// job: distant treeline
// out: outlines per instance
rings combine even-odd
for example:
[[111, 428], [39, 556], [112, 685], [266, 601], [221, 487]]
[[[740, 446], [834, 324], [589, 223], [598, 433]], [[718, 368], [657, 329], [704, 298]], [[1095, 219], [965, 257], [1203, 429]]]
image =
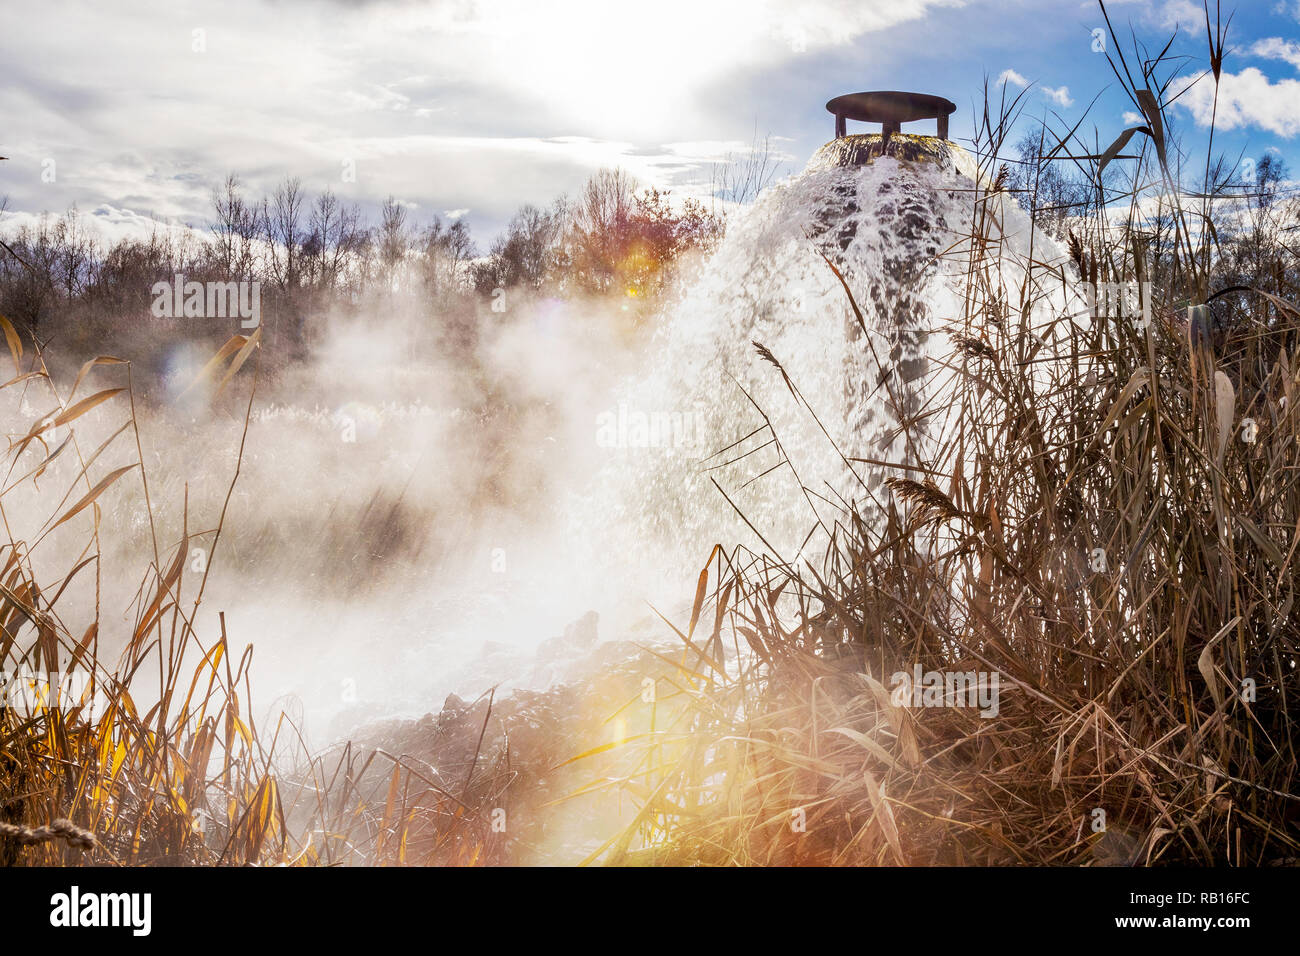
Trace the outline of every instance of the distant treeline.
[[488, 300], [499, 291], [522, 288], [561, 295], [615, 295], [652, 302], [685, 252], [711, 248], [723, 233], [724, 220], [697, 200], [671, 201], [668, 192], [640, 188], [623, 170], [603, 170], [593, 175], [576, 198], [560, 197], [548, 209], [524, 204], [485, 254], [480, 253], [465, 219], [414, 222], [406, 205], [391, 196], [383, 205], [377, 223], [367, 222], [359, 207], [329, 191], [309, 196], [298, 179], [287, 179], [265, 197], [250, 199], [234, 174], [211, 192], [212, 216], [207, 233], [161, 225], [148, 236], [124, 239], [105, 247], [74, 207], [62, 216], [47, 215], [7, 236], [0, 252], [0, 310], [39, 339], [77, 329], [70, 337], [88, 347], [86, 329], [119, 327], [125, 318], [148, 319], [154, 284], [182, 274], [188, 282], [257, 281], [279, 335], [301, 343], [311, 316], [334, 306], [366, 308], [376, 299], [400, 296], [429, 304], [431, 314], [451, 300]]
[[[1209, 220], [1191, 219], [1188, 228], [1205, 230], [1211, 235], [1211, 270], [1216, 288], [1249, 283], [1281, 296], [1296, 293], [1300, 274], [1296, 237], [1300, 235], [1300, 208], [1284, 159], [1268, 152], [1259, 159], [1243, 158], [1234, 163], [1221, 157], [1211, 164], [1202, 182], [1192, 184], [1182, 199], [1185, 208], [1202, 205], [1210, 214]], [[1029, 133], [1016, 144], [1020, 162], [1007, 165], [1004, 183], [1023, 208], [1031, 209], [1036, 225], [1055, 238], [1069, 243], [1072, 232], [1084, 232], [1079, 224], [1105, 206], [1115, 215], [1126, 216], [1134, 179], [1122, 179], [1118, 172], [1106, 171], [1099, 186], [1091, 167], [1067, 155], [1056, 155], [1049, 142]], [[1137, 212], [1143, 227], [1136, 234], [1152, 257], [1148, 277], [1177, 284], [1180, 265], [1175, 247], [1180, 241], [1178, 208], [1169, 198], [1153, 206], [1147, 205]], [[1148, 155], [1136, 171], [1137, 182], [1159, 180]]]

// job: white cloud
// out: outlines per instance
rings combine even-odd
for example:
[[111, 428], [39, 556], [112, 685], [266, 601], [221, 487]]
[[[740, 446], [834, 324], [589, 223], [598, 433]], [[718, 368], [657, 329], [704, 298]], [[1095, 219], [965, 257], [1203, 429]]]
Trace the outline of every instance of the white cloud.
[[556, 0], [542, 5], [533, 0], [479, 0], [462, 36], [479, 52], [463, 62], [472, 75], [489, 74], [518, 92], [539, 98], [562, 109], [569, 117], [607, 123], [623, 120], [616, 132], [626, 134], [633, 115], [639, 129], [665, 129], [693, 108], [700, 89], [714, 79], [739, 69], [770, 69], [774, 64], [847, 44], [858, 37], [927, 15], [931, 7], [961, 5], [962, 0], [806, 0], [793, 12], [787, 0], [659, 0], [651, 7], [598, 0]]
[[1123, 123], [1127, 126], [1145, 124], [1145, 118], [1139, 113], [1131, 111], [1124, 111], [1122, 118]]
[[[89, 212], [78, 211], [78, 223], [105, 248], [125, 239], [143, 239], [153, 234], [166, 235], [179, 242], [208, 239], [207, 231], [176, 222], [165, 222], [129, 209], [116, 207], [109, 204], [102, 204]], [[47, 214], [37, 214], [27, 211], [10, 211], [0, 215], [0, 235], [13, 235], [25, 227], [36, 229]], [[51, 217], [50, 221], [62, 218], [61, 214]]]
[[457, 220], [463, 217], [469, 213], [471, 209], [465, 208], [457, 208], [455, 209], [444, 210], [444, 214], [448, 219]]
[[1274, 82], [1256, 68], [1249, 67], [1236, 74], [1224, 72], [1221, 77], [1216, 116], [1213, 83], [1206, 81], [1195, 83], [1176, 103], [1187, 108], [1200, 126], [1208, 126], [1212, 118], [1219, 129], [1226, 130], [1254, 126], [1288, 138], [1300, 133], [1300, 80], [1286, 79]]
[[1008, 82], [1016, 86], [1024, 88], [1028, 85], [1028, 80], [1023, 76], [1013, 69], [1008, 68], [999, 75], [997, 82], [1000, 85]]
[[[784, 0], [659, 0], [650, 7], [597, 0], [371, 0], [322, 4], [301, 0], [228, 0], [161, 9], [145, 0], [121, 0], [110, 8], [93, 0], [68, 0], [5, 22], [0, 90], [7, 191], [14, 209], [114, 206], [199, 222], [209, 215], [208, 191], [229, 171], [237, 172], [255, 196], [286, 176], [300, 176], [309, 193], [331, 186], [346, 200], [373, 204], [391, 192], [418, 201], [423, 209], [473, 208], [476, 216], [499, 217], [524, 200], [538, 202], [581, 184], [593, 163], [620, 162], [659, 185], [677, 184], [702, 160], [660, 144], [738, 134], [736, 102], [712, 94], [735, 78], [757, 76], [966, 0], [805, 0], [795, 14]], [[58, 159], [58, 183], [40, 182], [41, 159]], [[206, 53], [191, 49], [195, 24], [206, 29]], [[356, 162], [356, 181], [340, 177], [341, 164]], [[559, 131], [571, 139], [543, 139]]]
[[1199, 3], [1194, 3], [1190, 0], [1168, 0], [1153, 11], [1156, 24], [1168, 29], [1178, 28], [1184, 31], [1199, 29], [1202, 35], [1204, 34], [1205, 20], [1205, 8]]
[[1283, 39], [1279, 37], [1271, 37], [1256, 41], [1250, 48], [1249, 52], [1253, 55], [1262, 58], [1282, 60], [1300, 70], [1300, 43]]
[[1045, 85], [1041, 90], [1043, 94], [1064, 108], [1071, 107], [1075, 101], [1071, 98], [1068, 87], [1064, 85], [1058, 88], [1046, 87]]
[[1281, 0], [1273, 7], [1273, 12], [1277, 15], [1285, 16], [1289, 15], [1300, 23], [1300, 0], [1292, 0], [1289, 4], [1285, 0]]

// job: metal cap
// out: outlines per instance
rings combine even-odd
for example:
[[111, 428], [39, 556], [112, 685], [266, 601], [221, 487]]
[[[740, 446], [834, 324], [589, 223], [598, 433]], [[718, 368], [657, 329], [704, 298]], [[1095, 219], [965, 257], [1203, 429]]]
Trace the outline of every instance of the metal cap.
[[901, 123], [933, 118], [937, 120], [937, 136], [942, 139], [948, 139], [948, 116], [956, 110], [956, 105], [945, 98], [928, 94], [894, 91], [872, 91], [846, 94], [834, 98], [826, 104], [827, 110], [836, 116], [835, 136], [839, 138], [846, 135], [846, 120], [881, 123], [884, 137], [899, 132]]

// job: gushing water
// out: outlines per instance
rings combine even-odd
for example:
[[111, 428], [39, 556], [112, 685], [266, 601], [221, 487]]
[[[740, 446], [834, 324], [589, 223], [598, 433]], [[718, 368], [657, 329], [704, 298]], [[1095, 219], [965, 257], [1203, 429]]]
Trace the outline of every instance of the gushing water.
[[[882, 479], [891, 474], [914, 478], [939, 452], [952, 407], [951, 333], [961, 333], [969, 247], [983, 190], [972, 158], [956, 145], [915, 137], [895, 137], [897, 155], [880, 155], [879, 136], [839, 139], [822, 148], [801, 174], [770, 190], [731, 226], [721, 247], [686, 293], [653, 345], [651, 370], [628, 388], [630, 405], [705, 408], [710, 446], [701, 461], [672, 456], [628, 456], [605, 469], [603, 509], [591, 513], [596, 525], [617, 528], [627, 542], [655, 542], [658, 552], [700, 564], [714, 542], [774, 548], [785, 560], [816, 553], [818, 519], [829, 525], [849, 500], [870, 515], [883, 501]], [[1011, 199], [1001, 194], [983, 207], [996, 216], [997, 264], [1005, 289], [1024, 283], [1031, 224]], [[1053, 309], [1047, 298], [1035, 307], [1045, 322]], [[639, 547], [635, 560], [653, 560], [655, 552]], [[1053, 254], [1039, 234], [1039, 258]], [[845, 284], [862, 315], [855, 315]]]

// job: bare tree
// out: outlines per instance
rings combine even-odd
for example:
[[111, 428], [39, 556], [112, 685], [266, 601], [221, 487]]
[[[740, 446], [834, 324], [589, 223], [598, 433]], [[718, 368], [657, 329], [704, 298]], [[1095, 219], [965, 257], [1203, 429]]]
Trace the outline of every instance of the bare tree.
[[96, 241], [85, 230], [77, 208], [74, 203], [63, 216], [59, 218], [54, 227], [54, 262], [55, 274], [52, 278], [56, 281], [66, 303], [70, 304], [77, 298], [87, 292], [93, 283], [100, 258]]
[[1026, 133], [1016, 146], [1020, 161], [1007, 165], [1006, 187], [1018, 196], [1021, 206], [1032, 212], [1036, 225], [1058, 239], [1065, 237], [1068, 219], [1084, 215], [1096, 187], [1079, 175], [1070, 176], [1068, 167], [1062, 168], [1063, 160], [1052, 157], [1052, 141], [1044, 130]]
[[301, 220], [305, 199], [299, 178], [288, 178], [277, 187], [271, 199], [263, 201], [263, 225], [268, 247], [266, 251], [273, 280], [282, 291], [288, 292], [299, 286], [301, 267], [301, 248], [307, 236]]
[[349, 261], [353, 257], [362, 241], [359, 208], [343, 203], [328, 189], [318, 196], [311, 209], [309, 238], [305, 248], [305, 267], [311, 272], [310, 281], [332, 292], [341, 281], [346, 279]]
[[240, 182], [234, 174], [229, 174], [221, 187], [213, 188], [212, 201], [216, 218], [211, 228], [214, 238], [215, 255], [220, 268], [226, 276], [253, 276], [257, 260], [257, 241], [261, 228], [259, 211], [246, 203], [242, 195]]
[[410, 241], [407, 228], [407, 208], [390, 195], [385, 202], [381, 211], [381, 220], [378, 230], [377, 242], [379, 261], [387, 287], [392, 290], [400, 280], [400, 268], [404, 264]]
[[730, 204], [745, 205], [756, 199], [776, 178], [781, 172], [781, 166], [773, 153], [770, 136], [759, 139], [755, 130], [751, 145], [741, 153], [728, 152], [722, 160], [711, 167], [711, 195], [717, 199]]
[[474, 254], [474, 246], [467, 223], [460, 218], [445, 226], [441, 219], [436, 216], [422, 234], [423, 270], [425, 286], [430, 293], [439, 294], [456, 290], [460, 286], [463, 267]]

